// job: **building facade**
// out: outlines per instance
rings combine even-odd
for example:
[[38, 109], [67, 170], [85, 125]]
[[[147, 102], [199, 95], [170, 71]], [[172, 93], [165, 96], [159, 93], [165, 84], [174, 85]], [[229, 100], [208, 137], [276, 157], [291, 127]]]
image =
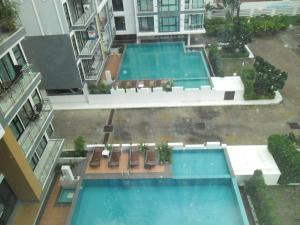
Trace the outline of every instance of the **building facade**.
[[114, 38], [115, 30], [113, 17], [112, 4], [110, 0], [50, 0], [38, 1], [34, 0], [32, 1], [20, 1], [20, 18], [26, 30], [27, 35], [23, 42], [24, 47], [29, 59], [43, 74], [41, 87], [45, 89], [48, 94], [81, 94], [85, 82], [96, 82], [99, 80], [111, 47]]
[[136, 35], [137, 42], [163, 40], [184, 40], [188, 46], [190, 44], [191, 36], [194, 35], [205, 33], [204, 24], [204, 19], [205, 7], [204, 0], [112, 0], [116, 30], [117, 36]]
[[52, 139], [53, 128], [52, 124], [53, 114], [53, 110], [47, 99], [43, 98], [38, 87], [41, 82], [41, 73], [35, 71], [31, 65], [29, 65], [21, 42], [25, 37], [25, 28], [19, 24], [14, 31], [5, 31], [1, 28], [0, 39], [0, 225], [10, 224], [14, 219], [12, 215], [14, 215], [22, 203], [34, 204], [36, 203], [41, 204], [44, 200], [51, 183], [54, 177], [54, 169], [63, 144], [63, 139]]

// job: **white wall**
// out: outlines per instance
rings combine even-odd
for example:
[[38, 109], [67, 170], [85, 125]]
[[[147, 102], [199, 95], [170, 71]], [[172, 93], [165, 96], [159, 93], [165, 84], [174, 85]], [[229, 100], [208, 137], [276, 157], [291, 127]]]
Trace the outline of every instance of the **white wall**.
[[122, 11], [118, 12], [114, 11], [114, 16], [124, 16], [125, 18], [126, 30], [124, 31], [116, 31], [117, 36], [118, 35], [121, 35], [136, 34], [136, 21], [135, 16], [134, 1], [132, 0], [123, 0], [124, 11]]

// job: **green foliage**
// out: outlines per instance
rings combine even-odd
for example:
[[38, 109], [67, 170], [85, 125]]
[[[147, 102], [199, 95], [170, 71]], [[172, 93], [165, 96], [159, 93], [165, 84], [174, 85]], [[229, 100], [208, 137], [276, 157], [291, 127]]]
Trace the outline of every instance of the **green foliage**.
[[100, 85], [91, 84], [88, 86], [90, 94], [108, 94], [112, 93], [110, 91], [111, 87], [110, 85], [106, 85], [106, 84], [102, 82], [103, 83], [98, 84]]
[[214, 71], [214, 74], [217, 76], [222, 77], [223, 75], [223, 67], [220, 54], [218, 49], [217, 45], [211, 45], [208, 50], [208, 57], [211, 65]]
[[170, 80], [168, 81], [164, 84], [163, 85], [163, 91], [170, 92], [172, 91], [172, 88], [174, 84], [173, 85], [173, 81]]
[[225, 24], [224, 23], [225, 20], [221, 18], [207, 19], [207, 18], [204, 20], [205, 22], [204, 26], [206, 31], [206, 35], [211, 36], [216, 36], [220, 28], [221, 27]]
[[251, 178], [247, 181], [245, 185], [245, 189], [247, 193], [250, 197], [252, 201], [258, 220], [259, 224], [268, 225], [280, 225], [282, 224], [277, 215], [276, 210], [276, 206], [274, 201], [268, 192], [267, 189], [262, 173], [260, 170], [256, 170]]
[[81, 150], [83, 151], [62, 151], [62, 152], [60, 156], [61, 157], [85, 157], [87, 153], [87, 151], [85, 150]]
[[162, 144], [157, 144], [156, 147], [158, 151], [159, 155], [159, 162], [163, 164], [166, 164], [171, 163], [171, 157], [172, 149], [173, 148], [169, 147], [167, 143], [160, 143]]
[[143, 143], [142, 142], [139, 146], [139, 150], [143, 153], [147, 152], [145, 151], [148, 150], [148, 146]]
[[271, 135], [268, 139], [268, 148], [275, 160], [281, 172], [281, 176], [278, 182], [284, 184], [289, 183], [300, 183], [300, 152], [296, 150], [299, 146], [300, 138], [295, 137], [292, 133], [288, 135]]
[[242, 70], [241, 77], [245, 87], [244, 96], [245, 100], [264, 99], [269, 99], [274, 98], [276, 91], [283, 88], [288, 76], [286, 72], [283, 72], [277, 69], [272, 65], [266, 61], [262, 58], [258, 56], [255, 60], [254, 66], [254, 70], [252, 69], [246, 69]]
[[15, 3], [11, 1], [7, 0], [2, 0], [4, 1], [0, 1], [0, 30], [6, 31], [10, 31], [15, 30], [16, 26], [17, 12], [17, 8]]
[[74, 141], [74, 148], [76, 153], [75, 154], [79, 155], [77, 156], [85, 155], [85, 143], [86, 143], [83, 137], [81, 136], [77, 137]]
[[110, 152], [111, 152], [113, 147], [112, 146], [111, 144], [108, 144], [104, 147]]
[[244, 46], [250, 42], [251, 42], [251, 33], [247, 27], [248, 26], [243, 25], [238, 21], [234, 21], [234, 26], [233, 24], [231, 34], [228, 44], [229, 43], [228, 48], [227, 46], [227, 51], [234, 53], [247, 53], [247, 51]]

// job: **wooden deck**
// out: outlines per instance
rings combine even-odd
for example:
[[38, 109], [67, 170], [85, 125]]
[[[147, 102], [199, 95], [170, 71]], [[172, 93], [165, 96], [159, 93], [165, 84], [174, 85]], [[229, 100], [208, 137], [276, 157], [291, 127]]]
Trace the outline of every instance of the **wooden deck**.
[[101, 80], [106, 80], [105, 71], [107, 70], [111, 70], [112, 80], [116, 80], [118, 75], [119, 68], [121, 60], [121, 55], [115, 54], [111, 55], [110, 55], [108, 59], [102, 74], [101, 75]]
[[130, 168], [128, 166], [128, 153], [122, 153], [120, 157], [120, 162], [119, 160], [120, 165], [117, 167], [108, 167], [108, 158], [103, 158], [102, 156], [100, 163], [100, 167], [94, 168], [89, 167], [89, 162], [91, 158], [91, 156], [89, 156], [88, 162], [85, 171], [86, 174], [121, 174], [130, 171], [131, 174], [136, 174], [140, 173], [144, 174], [151, 173], [165, 173], [167, 168], [163, 165], [157, 165], [153, 167], [150, 169], [145, 169], [144, 166], [144, 158], [142, 154], [140, 154], [139, 161], [139, 166], [137, 166]]

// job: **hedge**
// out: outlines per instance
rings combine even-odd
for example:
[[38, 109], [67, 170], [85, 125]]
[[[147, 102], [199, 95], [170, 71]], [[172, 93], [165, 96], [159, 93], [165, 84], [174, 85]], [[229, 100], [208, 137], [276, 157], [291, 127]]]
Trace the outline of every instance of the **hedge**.
[[110, 88], [111, 90], [111, 86], [109, 85], [103, 84], [105, 83], [100, 83], [99, 85], [91, 84], [88, 85], [88, 87], [90, 94], [109, 94], [111, 93]]
[[295, 140], [295, 138], [290, 137], [294, 135], [271, 135], [268, 139], [268, 148], [276, 162], [281, 172], [281, 177], [280, 175], [279, 183], [283, 184], [290, 183], [300, 183], [300, 153], [297, 149], [299, 144], [299, 138]]
[[223, 67], [220, 54], [217, 46], [215, 45], [213, 45], [209, 47], [208, 52], [208, 57], [212, 67], [216, 76], [223, 77]]
[[257, 97], [254, 91], [253, 86], [254, 82], [255, 70], [253, 69], [243, 69], [241, 73], [241, 78], [244, 85], [244, 99], [246, 100], [250, 100], [257, 99]]
[[232, 52], [229, 48], [228, 50], [225, 46], [224, 48], [223, 46], [222, 51], [220, 51], [220, 54], [222, 58], [248, 58], [249, 54], [249, 53], [245, 47], [244, 50], [239, 52]]
[[260, 170], [256, 170], [251, 178], [246, 182], [245, 187], [246, 192], [250, 197], [254, 207], [259, 224], [264, 225], [282, 225], [282, 224], [277, 215], [275, 202], [270, 195], [267, 190], [267, 185], [266, 185], [261, 171]]

